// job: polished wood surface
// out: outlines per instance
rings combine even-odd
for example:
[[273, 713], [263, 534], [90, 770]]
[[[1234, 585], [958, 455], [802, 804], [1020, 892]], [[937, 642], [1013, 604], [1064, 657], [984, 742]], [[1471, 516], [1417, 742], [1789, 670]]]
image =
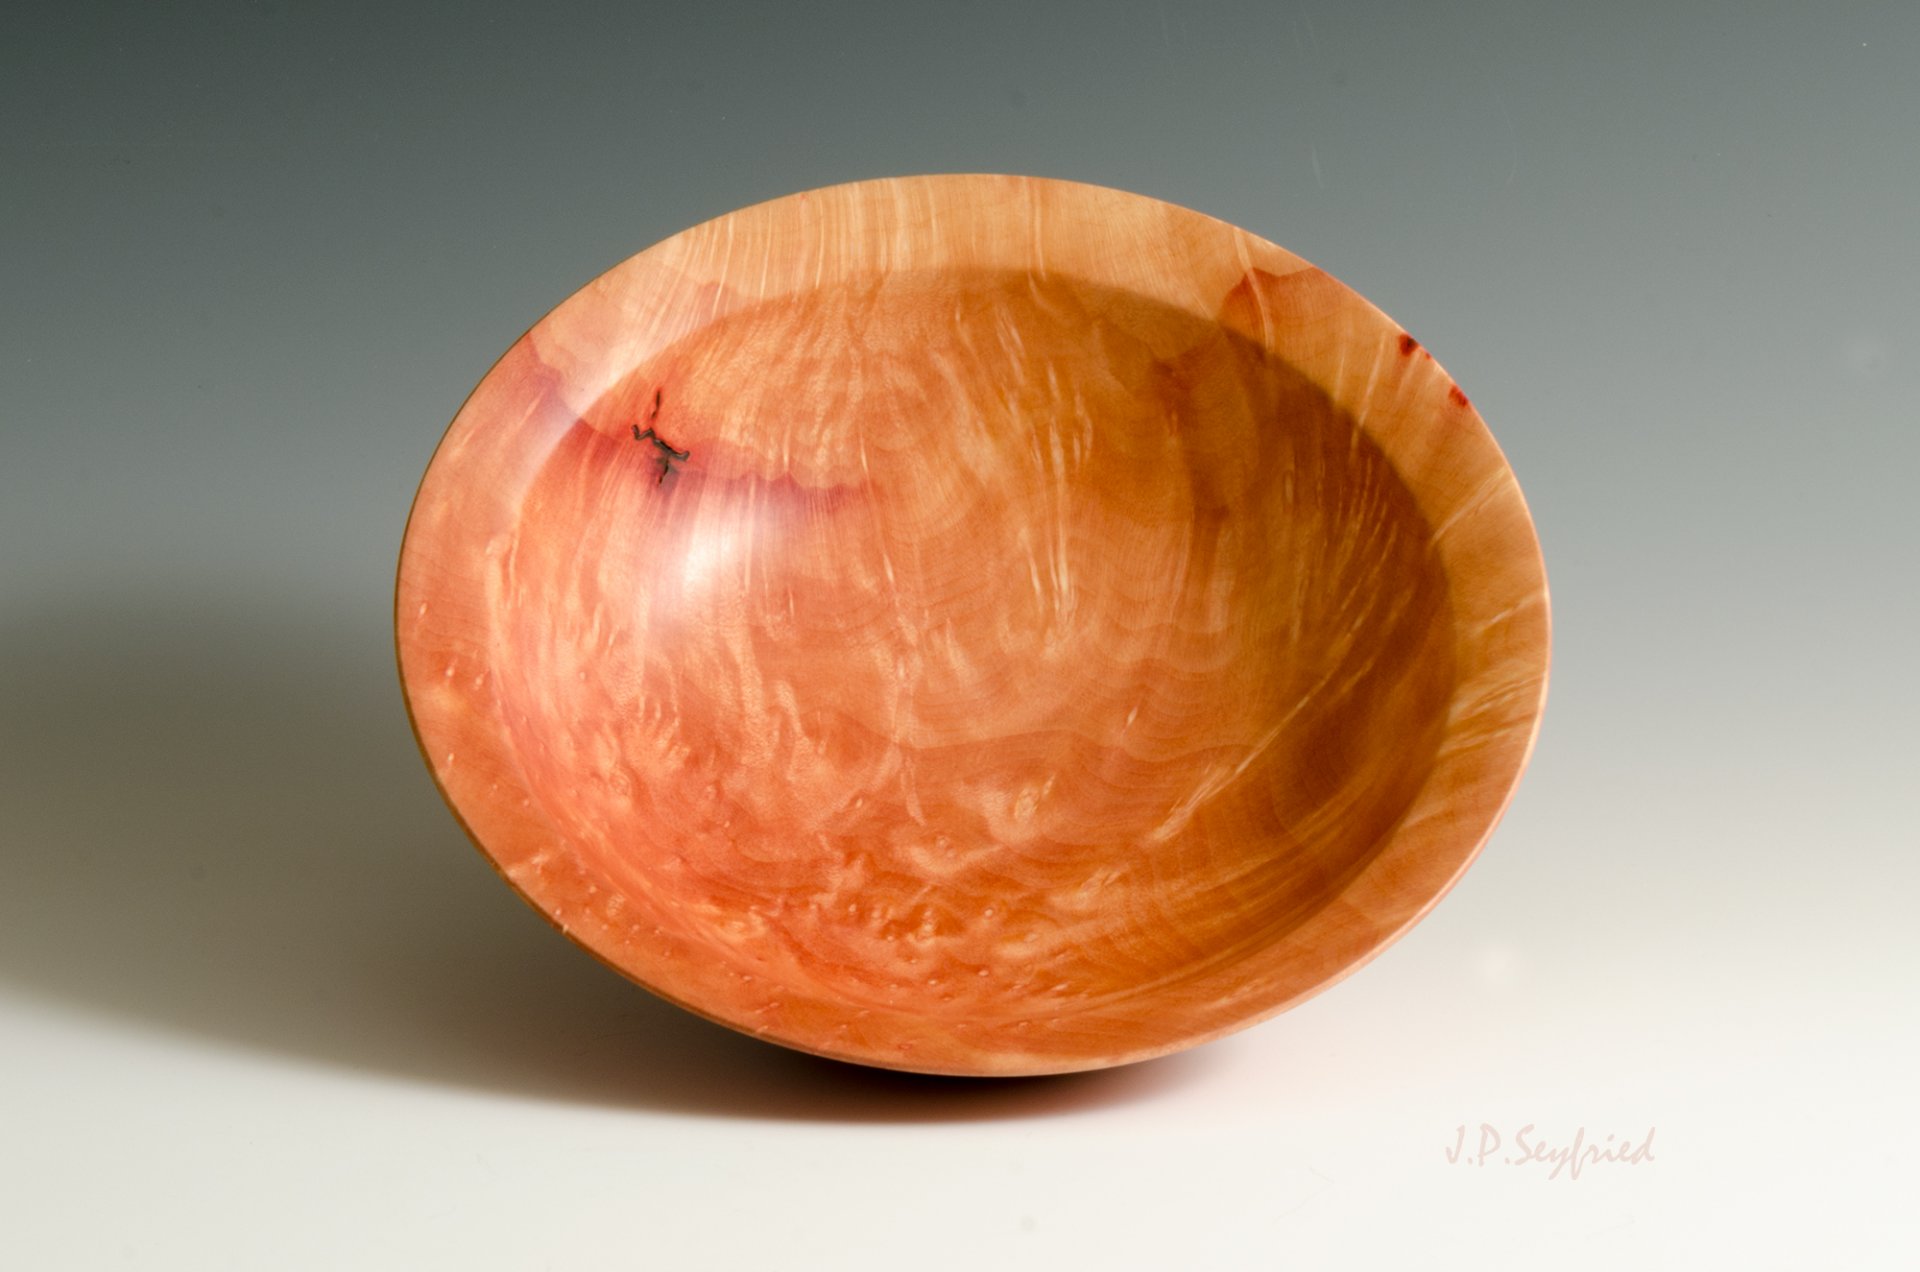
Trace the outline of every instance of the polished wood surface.
[[1458, 877], [1498, 819], [1533, 744], [1549, 660], [1546, 586], [1533, 528], [1510, 469], [1466, 397], [1418, 343], [1343, 285], [1271, 244], [1199, 214], [1114, 190], [1032, 179], [962, 175], [872, 182], [791, 196], [689, 230], [624, 263], [565, 302], [508, 351], [455, 418], [421, 485], [402, 553], [396, 606], [400, 669], [416, 731], [435, 778], [474, 840], [525, 897], [595, 955], [647, 987], [715, 1020], [793, 1047], [864, 1063], [941, 1073], [1026, 1074], [1122, 1064], [1204, 1041], [1281, 1010], [1353, 969], [1417, 919]]

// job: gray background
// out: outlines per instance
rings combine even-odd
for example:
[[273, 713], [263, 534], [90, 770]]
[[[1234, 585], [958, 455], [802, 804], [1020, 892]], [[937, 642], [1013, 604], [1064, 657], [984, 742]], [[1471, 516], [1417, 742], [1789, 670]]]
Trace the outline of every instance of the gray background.
[[[1920, 5], [1889, 4], [439, 5], [40, 6], [11, 14], [0, 50], [0, 991], [0, 1254], [22, 1267], [650, 1266], [1287, 1266], [1455, 1256], [1497, 1266], [1910, 1258], [1915, 852], [1915, 473], [1920, 454]], [[1360, 976], [1279, 1020], [1200, 1052], [1107, 1075], [986, 1087], [867, 1073], [774, 1051], [660, 1007], [554, 937], [469, 851], [413, 751], [390, 662], [390, 581], [409, 498], [446, 421], [495, 356], [544, 311], [614, 262], [681, 228], [762, 198], [849, 179], [930, 171], [1012, 171], [1090, 180], [1194, 206], [1273, 239], [1346, 280], [1412, 330], [1468, 389], [1510, 457], [1537, 516], [1556, 604], [1553, 694], [1532, 770], [1487, 853], [1432, 918]], [[1653, 1161], [1549, 1179], [1539, 1166], [1449, 1165], [1443, 1149], [1484, 1122], [1503, 1139], [1657, 1135]]]

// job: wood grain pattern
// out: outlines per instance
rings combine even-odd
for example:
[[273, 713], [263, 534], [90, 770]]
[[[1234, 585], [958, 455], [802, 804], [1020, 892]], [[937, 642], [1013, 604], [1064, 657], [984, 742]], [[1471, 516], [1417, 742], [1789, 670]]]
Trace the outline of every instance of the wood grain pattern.
[[864, 1063], [947, 1074], [1031, 1074], [1122, 1064], [1198, 1043], [1270, 1015], [1350, 972], [1418, 918], [1457, 879], [1497, 820], [1529, 754], [1546, 684], [1549, 614], [1539, 550], [1514, 477], [1466, 397], [1414, 340], [1344, 286], [1270, 244], [1202, 215], [1117, 191], [1036, 179], [968, 176], [879, 181], [790, 196], [687, 231], [624, 263], [564, 303], [507, 352], [456, 417], [421, 485], [401, 557], [396, 614], [401, 677], [425, 758], [473, 839], [532, 904], [617, 970], [696, 1012], [786, 1045]]

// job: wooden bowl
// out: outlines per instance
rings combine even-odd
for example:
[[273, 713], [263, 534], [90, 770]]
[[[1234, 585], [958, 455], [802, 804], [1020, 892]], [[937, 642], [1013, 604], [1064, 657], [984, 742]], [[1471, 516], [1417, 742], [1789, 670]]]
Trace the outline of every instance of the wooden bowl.
[[1535, 738], [1548, 667], [1548, 597], [1536, 537], [1515, 478], [1469, 400], [1416, 341], [1350, 289], [1274, 245], [1196, 212], [1100, 187], [997, 175], [872, 181], [795, 195], [734, 213], [665, 240], [585, 286], [510, 348], [455, 417], [424, 478], [408, 525], [397, 582], [397, 655], [414, 728], [436, 782], [475, 842], [524, 897], [591, 953], [647, 988], [710, 1019], [789, 1047], [865, 1064], [946, 1074], [1028, 1075], [1125, 1064], [1210, 1040], [1278, 1012], [1350, 972], [1414, 923], [1461, 875], [1507, 803]]

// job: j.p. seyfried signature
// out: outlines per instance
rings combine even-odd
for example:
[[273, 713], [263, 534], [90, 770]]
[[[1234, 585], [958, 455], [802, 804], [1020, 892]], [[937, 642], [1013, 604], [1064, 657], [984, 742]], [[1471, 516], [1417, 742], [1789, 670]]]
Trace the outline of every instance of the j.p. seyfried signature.
[[1644, 1136], [1637, 1138], [1610, 1133], [1601, 1141], [1589, 1141], [1585, 1126], [1576, 1129], [1570, 1142], [1559, 1146], [1540, 1134], [1531, 1122], [1513, 1132], [1510, 1152], [1500, 1155], [1504, 1140], [1500, 1129], [1484, 1121], [1479, 1127], [1476, 1146], [1468, 1148], [1469, 1131], [1464, 1123], [1458, 1127], [1452, 1144], [1444, 1150], [1449, 1165], [1485, 1166], [1491, 1162], [1515, 1166], [1537, 1165], [1547, 1167], [1547, 1179], [1557, 1178], [1564, 1172], [1569, 1179], [1578, 1179], [1584, 1167], [1600, 1164], [1640, 1165], [1654, 1161], [1653, 1144], [1657, 1127], [1649, 1127]]

